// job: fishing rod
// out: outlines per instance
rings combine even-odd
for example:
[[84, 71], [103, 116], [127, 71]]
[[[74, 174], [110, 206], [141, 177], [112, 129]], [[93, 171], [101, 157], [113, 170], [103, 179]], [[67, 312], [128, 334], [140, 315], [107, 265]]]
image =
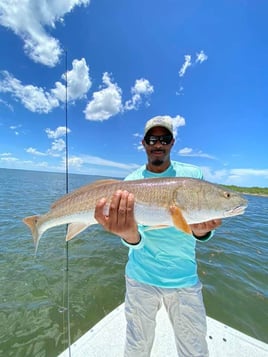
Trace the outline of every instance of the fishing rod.
[[[65, 275], [63, 291], [63, 306], [64, 306], [65, 299], [66, 294], [66, 306], [65, 310], [67, 315], [66, 317], [67, 323], [67, 337], [68, 343], [69, 357], [71, 357], [71, 342], [70, 319], [70, 309], [69, 286], [69, 243], [70, 242], [66, 241], [65, 246], [65, 254], [66, 252], [65, 261], [66, 262], [65, 269]], [[68, 165], [69, 157], [68, 134], [68, 82], [67, 61], [68, 63], [67, 56], [67, 50], [65, 50], [65, 186], [66, 194], [69, 193], [69, 163]], [[65, 325], [64, 314], [63, 315], [63, 329]], [[66, 224], [66, 232], [68, 227]]]

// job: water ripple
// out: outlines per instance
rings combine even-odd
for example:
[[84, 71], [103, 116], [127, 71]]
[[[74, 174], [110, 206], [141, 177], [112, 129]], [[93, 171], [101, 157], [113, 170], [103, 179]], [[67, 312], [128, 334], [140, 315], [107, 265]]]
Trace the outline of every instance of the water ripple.
[[[35, 258], [33, 243], [28, 228], [21, 222], [24, 216], [45, 212], [53, 201], [64, 193], [65, 175], [0, 169], [0, 182], [2, 188], [0, 194], [0, 241], [1, 245], [0, 256], [0, 356], [33, 356], [37, 357], [56, 356], [67, 347], [67, 316], [66, 301], [67, 277], [69, 285], [71, 333], [73, 342], [110, 311], [124, 300], [124, 268], [127, 258], [127, 249], [123, 247], [118, 238], [107, 233], [97, 226], [93, 226], [70, 242], [68, 246], [69, 256], [69, 270], [66, 272], [66, 258], [65, 227], [58, 227], [47, 232], [40, 242], [38, 253]], [[199, 264], [199, 272], [204, 288], [204, 301], [209, 315], [261, 340], [268, 342], [267, 329], [268, 293], [267, 287], [268, 247], [268, 198], [248, 195], [249, 207], [244, 215], [225, 220], [211, 240], [197, 245], [197, 256]], [[70, 175], [70, 188], [78, 187], [96, 178], [86, 176]]]

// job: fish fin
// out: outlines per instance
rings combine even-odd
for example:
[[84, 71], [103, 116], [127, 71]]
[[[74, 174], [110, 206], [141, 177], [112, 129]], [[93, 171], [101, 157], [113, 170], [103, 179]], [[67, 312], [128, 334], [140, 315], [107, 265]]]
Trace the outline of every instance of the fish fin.
[[24, 218], [23, 221], [30, 229], [32, 234], [35, 247], [35, 252], [37, 252], [38, 244], [41, 237], [41, 236], [38, 230], [37, 225], [38, 220], [40, 216], [36, 215], [32, 216], [29, 216]]
[[83, 231], [90, 225], [88, 224], [77, 222], [74, 223], [70, 223], [68, 226], [68, 228], [66, 236], [66, 241], [68, 241], [70, 240]]
[[192, 234], [192, 231], [190, 227], [183, 216], [182, 212], [181, 211], [178, 207], [174, 205], [175, 206], [170, 206], [170, 211], [172, 218], [174, 226], [178, 229], [188, 234]]

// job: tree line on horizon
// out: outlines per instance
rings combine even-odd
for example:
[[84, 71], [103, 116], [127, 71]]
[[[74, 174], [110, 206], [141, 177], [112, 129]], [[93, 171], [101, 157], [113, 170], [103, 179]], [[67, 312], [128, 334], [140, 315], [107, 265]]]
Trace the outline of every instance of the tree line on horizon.
[[262, 195], [268, 196], [268, 187], [243, 187], [232, 185], [222, 185], [225, 187], [234, 191], [240, 192], [245, 194]]

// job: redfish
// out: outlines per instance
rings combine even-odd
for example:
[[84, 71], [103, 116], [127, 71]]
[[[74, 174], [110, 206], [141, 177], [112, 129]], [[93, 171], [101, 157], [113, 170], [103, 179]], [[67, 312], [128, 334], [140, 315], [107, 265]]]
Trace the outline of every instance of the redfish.
[[30, 227], [36, 249], [41, 236], [49, 229], [58, 225], [68, 224], [68, 228], [66, 236], [67, 241], [76, 236], [92, 224], [98, 224], [94, 217], [94, 212], [97, 201], [104, 197], [108, 199], [104, 214], [109, 215], [109, 203], [113, 194], [118, 190], [125, 190], [132, 193], [135, 199], [134, 208], [134, 214], [136, 222], [146, 226], [150, 229], [160, 227], [174, 226], [185, 233], [192, 234], [192, 232], [188, 225], [208, 221], [214, 219], [220, 219], [243, 214], [247, 206], [247, 200], [238, 193], [227, 189], [219, 185], [202, 180], [185, 177], [177, 177], [173, 178], [157, 178], [128, 181], [112, 180], [102, 180], [83, 186], [64, 196], [52, 204], [50, 211], [42, 215], [29, 216], [23, 219], [24, 223]]

